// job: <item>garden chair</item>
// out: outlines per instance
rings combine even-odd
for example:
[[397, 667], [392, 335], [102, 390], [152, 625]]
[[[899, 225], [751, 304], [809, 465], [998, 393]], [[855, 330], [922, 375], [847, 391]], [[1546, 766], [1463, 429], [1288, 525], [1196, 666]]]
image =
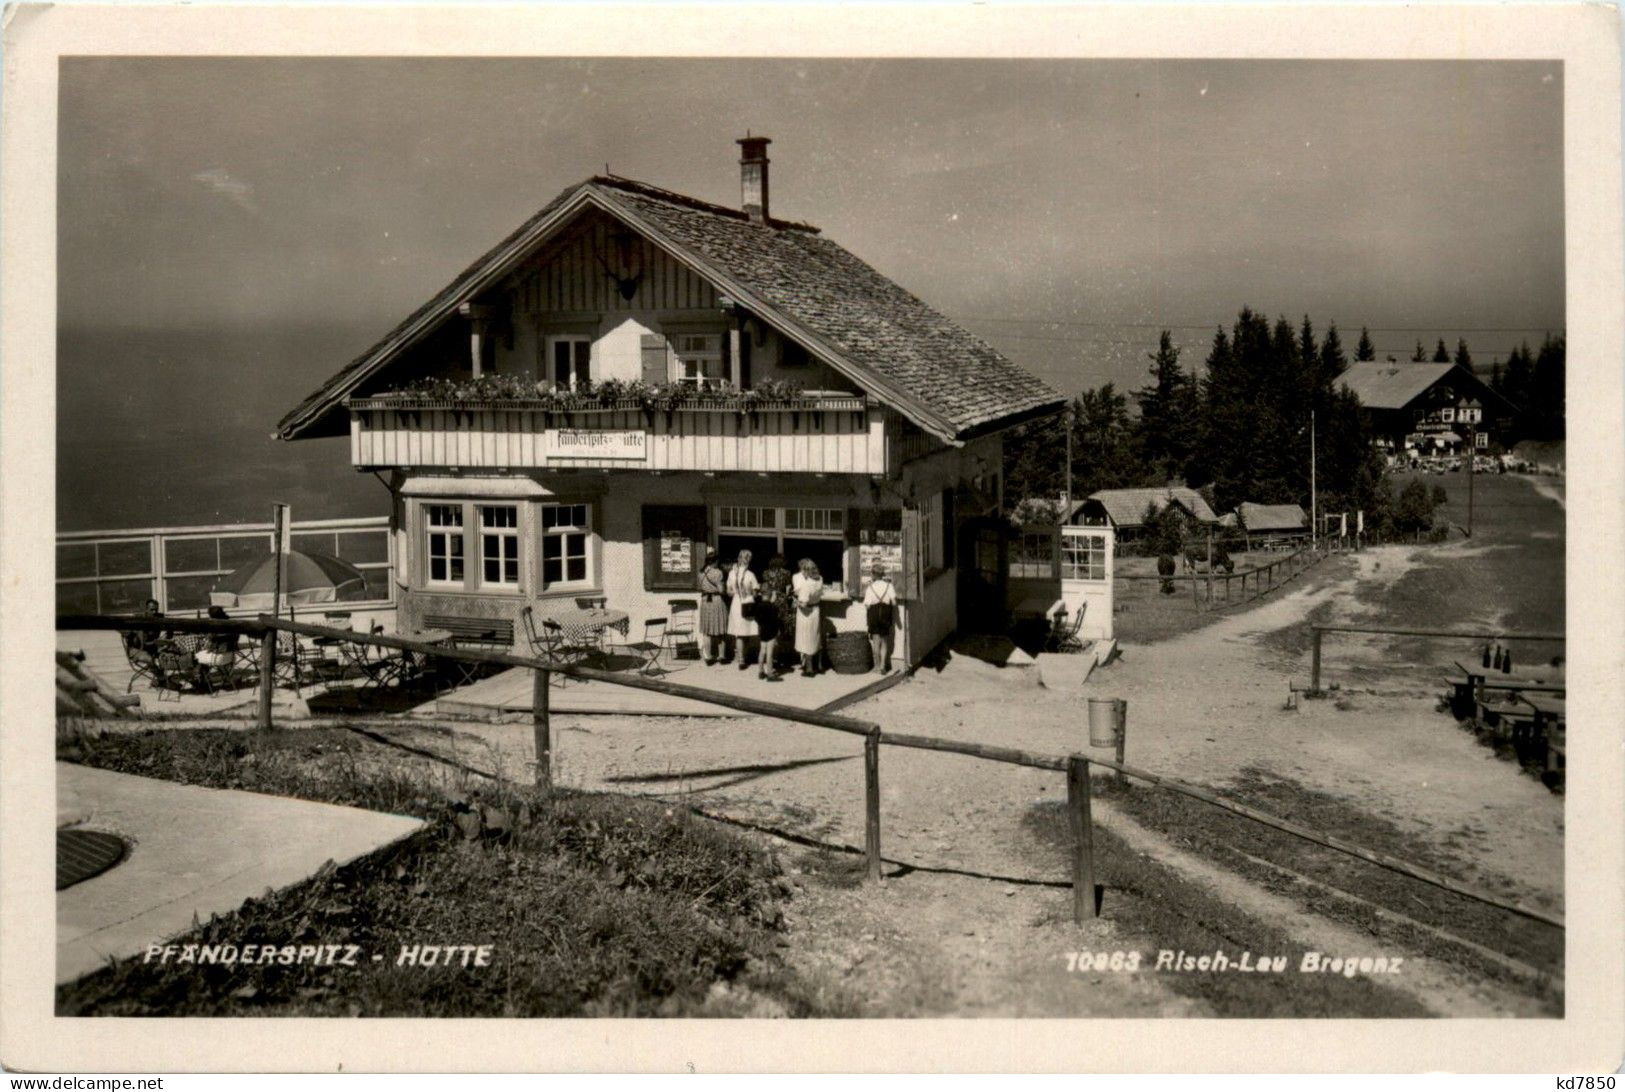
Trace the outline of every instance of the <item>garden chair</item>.
[[667, 646], [665, 638], [668, 618], [645, 619], [642, 640], [634, 642], [627, 642], [618, 646], [634, 657], [642, 661], [638, 668], [639, 674], [650, 675], [664, 673], [658, 667], [660, 656]]
[[158, 664], [155, 653], [161, 641], [157, 639], [146, 639], [144, 635], [135, 631], [127, 631], [121, 634], [124, 650], [132, 673], [127, 686], [127, 692], [132, 691], [137, 680], [143, 680], [156, 690], [164, 687], [163, 673]]
[[551, 619], [542, 619], [539, 629], [531, 606], [527, 606], [521, 609], [521, 619], [533, 657], [551, 662], [565, 664], [576, 663], [586, 658], [596, 649], [571, 642], [561, 626]]
[[664, 639], [673, 659], [679, 658], [681, 648], [692, 647], [695, 659], [700, 658], [697, 624], [699, 603], [697, 599], [668, 599], [669, 623], [664, 632]]
[[1052, 620], [1052, 628], [1046, 642], [1046, 651], [1057, 652], [1078, 652], [1083, 650], [1083, 643], [1079, 636], [1079, 632], [1086, 613], [1087, 602], [1080, 602], [1068, 606], [1065, 613], [1058, 611]]
[[211, 638], [205, 645], [193, 654], [199, 667], [198, 679], [211, 694], [220, 688], [235, 689], [240, 685], [239, 662], [243, 655], [240, 634], [232, 633]]

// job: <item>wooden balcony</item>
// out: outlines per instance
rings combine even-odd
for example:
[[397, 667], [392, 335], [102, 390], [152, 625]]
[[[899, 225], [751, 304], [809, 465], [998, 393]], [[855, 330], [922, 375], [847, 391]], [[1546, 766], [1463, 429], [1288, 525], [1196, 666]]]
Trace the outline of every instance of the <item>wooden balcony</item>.
[[895, 467], [894, 434], [888, 435], [886, 412], [860, 395], [805, 395], [783, 403], [694, 402], [662, 410], [627, 401], [566, 410], [521, 402], [452, 402], [402, 395], [350, 399], [352, 462], [359, 468], [555, 469], [590, 468], [678, 471], [799, 472], [886, 475]]

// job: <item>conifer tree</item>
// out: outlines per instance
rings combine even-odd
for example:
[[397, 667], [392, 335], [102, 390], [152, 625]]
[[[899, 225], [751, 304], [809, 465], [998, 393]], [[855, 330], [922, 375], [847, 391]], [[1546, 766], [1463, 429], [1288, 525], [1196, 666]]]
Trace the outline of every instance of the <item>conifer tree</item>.
[[1450, 362], [1450, 354], [1443, 339], [1441, 338], [1437, 341], [1437, 346], [1432, 358], [1434, 363], [1446, 363]]
[[1140, 409], [1140, 417], [1135, 431], [1141, 453], [1148, 470], [1164, 480], [1183, 476], [1190, 449], [1187, 387], [1191, 381], [1179, 363], [1180, 349], [1172, 344], [1170, 331], [1161, 331], [1157, 353], [1151, 354], [1151, 384], [1134, 392], [1133, 396]]
[[1472, 366], [1472, 358], [1466, 342], [1464, 338], [1459, 338], [1457, 347], [1454, 358], [1454, 363], [1471, 370]]
[[1426, 362], [1426, 352], [1422, 342], [1419, 339], [1411, 359], [1412, 362]]
[[1361, 335], [1357, 347], [1355, 357], [1356, 361], [1366, 362], [1375, 360], [1375, 350], [1366, 327], [1362, 327]]

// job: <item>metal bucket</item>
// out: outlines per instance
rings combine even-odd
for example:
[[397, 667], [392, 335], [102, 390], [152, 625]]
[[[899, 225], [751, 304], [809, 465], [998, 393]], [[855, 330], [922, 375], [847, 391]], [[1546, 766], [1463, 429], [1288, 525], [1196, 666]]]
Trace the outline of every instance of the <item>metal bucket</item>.
[[1115, 745], [1119, 728], [1119, 699], [1105, 698], [1090, 698], [1088, 704], [1089, 742], [1093, 747], [1107, 747]]

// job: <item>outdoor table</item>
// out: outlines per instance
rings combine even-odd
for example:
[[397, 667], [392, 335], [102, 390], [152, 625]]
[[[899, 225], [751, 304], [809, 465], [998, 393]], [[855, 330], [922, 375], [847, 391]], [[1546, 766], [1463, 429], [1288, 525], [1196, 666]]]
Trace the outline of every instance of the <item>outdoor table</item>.
[[557, 623], [567, 643], [580, 647], [598, 647], [603, 632], [613, 629], [625, 637], [629, 635], [630, 618], [627, 612], [599, 607], [584, 608], [572, 606], [549, 609], [541, 613], [541, 618]]
[[1546, 747], [1546, 768], [1548, 773], [1557, 773], [1566, 765], [1566, 699], [1544, 694], [1531, 695], [1520, 695], [1519, 700], [1535, 710], [1533, 735], [1544, 736]]
[[[407, 685], [419, 678], [429, 674], [429, 665], [433, 658], [432, 653], [412, 650], [402, 650], [402, 668], [399, 676], [403, 685]], [[404, 639], [431, 645], [454, 645], [456, 635], [452, 631], [443, 629], [428, 629], [397, 634]]]

